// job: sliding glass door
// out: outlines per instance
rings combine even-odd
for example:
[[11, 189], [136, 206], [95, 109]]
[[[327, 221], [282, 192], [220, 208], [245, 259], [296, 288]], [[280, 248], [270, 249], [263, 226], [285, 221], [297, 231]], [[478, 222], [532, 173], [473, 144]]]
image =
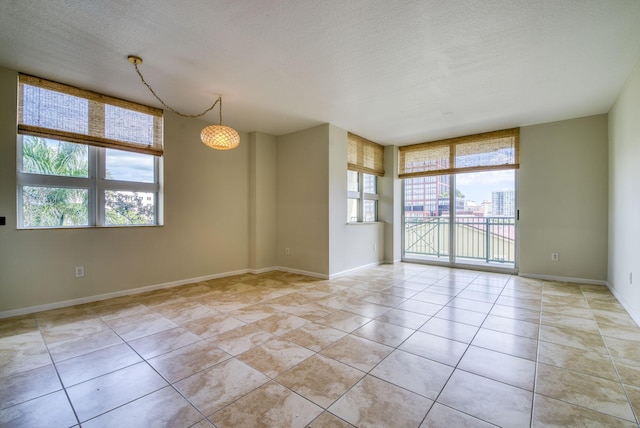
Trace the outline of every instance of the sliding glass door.
[[450, 264], [484, 265], [493, 267], [516, 268], [516, 190], [514, 170], [505, 170], [433, 176], [404, 179], [404, 234], [403, 259], [409, 261], [435, 261]]
[[454, 263], [480, 263], [513, 268], [516, 264], [516, 201], [515, 170], [506, 170], [460, 174], [455, 176], [456, 188], [456, 208], [453, 220], [455, 227], [455, 242]]
[[425, 260], [451, 264], [491, 265], [516, 269], [517, 236], [516, 171], [519, 167], [519, 128], [504, 130], [400, 147], [399, 152], [399, 177], [403, 179], [403, 260]]
[[449, 196], [451, 179], [450, 175], [439, 175], [406, 179], [404, 181], [404, 210], [403, 214], [404, 224], [404, 251], [403, 258], [429, 259], [450, 262], [450, 230], [451, 219], [449, 207], [450, 200]]

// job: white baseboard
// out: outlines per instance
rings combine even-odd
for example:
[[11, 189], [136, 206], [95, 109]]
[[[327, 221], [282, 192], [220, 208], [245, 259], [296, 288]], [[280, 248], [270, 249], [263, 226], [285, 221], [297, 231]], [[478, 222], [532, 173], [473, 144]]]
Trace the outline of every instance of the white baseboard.
[[266, 273], [274, 271], [281, 270], [277, 267], [272, 267], [274, 266], [270, 267], [257, 269], [248, 269], [248, 272], [252, 274], [259, 274]]
[[317, 278], [322, 279], [329, 279], [329, 275], [308, 271], [279, 266], [277, 266], [272, 269], [272, 270], [276, 270], [308, 276]]
[[180, 280], [119, 291], [56, 302], [40, 305], [0, 312], [0, 319], [66, 307], [131, 295], [194, 283], [220, 278], [249, 273], [258, 274], [274, 271], [281, 271], [303, 275], [323, 279], [329, 279], [329, 275], [302, 270], [278, 266], [256, 269], [245, 269]]
[[113, 292], [57, 302], [0, 312], [0, 319], [60, 308], [99, 301], [119, 297], [138, 294], [151, 291], [183, 285], [195, 283], [225, 277], [249, 273], [248, 269], [233, 271], [169, 282]]
[[334, 279], [338, 277], [342, 276], [367, 268], [371, 268], [379, 266], [384, 263], [382, 262], [375, 262], [349, 269], [329, 275], [329, 279]]
[[549, 275], [542, 275], [538, 274], [528, 273], [519, 272], [518, 275], [522, 277], [554, 281], [563, 282], [567, 282], [584, 284], [588, 284], [601, 285], [606, 286], [607, 282], [603, 280], [588, 279]]
[[325, 279], [329, 279], [329, 275], [304, 270], [296, 269], [280, 266], [274, 266], [265, 268], [257, 269], [250, 269], [249, 272], [254, 274], [258, 274], [270, 272], [275, 271], [280, 271], [308, 276], [316, 278]]
[[399, 259], [391, 260], [383, 260], [382, 264], [394, 264], [399, 263], [403, 260], [400, 258]]
[[635, 322], [640, 327], [640, 313], [629, 304], [620, 294], [613, 286], [613, 285], [608, 282], [607, 281], [606, 285], [619, 302], [625, 309]]
[[251, 273], [264, 273], [272, 271], [282, 271], [286, 272], [299, 274], [322, 279], [333, 279], [362, 269], [376, 267], [387, 262], [380, 261], [382, 262], [375, 262], [360, 266], [335, 273], [329, 275], [320, 273], [297, 269], [280, 266], [277, 266], [255, 270], [250, 270]]

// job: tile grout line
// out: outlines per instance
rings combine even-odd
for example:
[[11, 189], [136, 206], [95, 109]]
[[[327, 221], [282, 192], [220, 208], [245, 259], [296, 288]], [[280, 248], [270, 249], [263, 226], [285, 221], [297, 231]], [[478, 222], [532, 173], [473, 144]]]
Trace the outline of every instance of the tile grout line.
[[[476, 332], [473, 337], [467, 345], [467, 347], [459, 359], [451, 373], [436, 397], [433, 401], [433, 404], [437, 403], [453, 409], [457, 411], [472, 417], [479, 420], [495, 425], [490, 422], [480, 418], [477, 416], [469, 414], [463, 411], [444, 404], [437, 401], [456, 371], [457, 370], [468, 372], [464, 370], [458, 368], [460, 363], [470, 348], [473, 341], [479, 332], [490, 313], [495, 306], [498, 299], [501, 295], [510, 279], [509, 279], [502, 288], [500, 293], [492, 305], [490, 310], [486, 314]], [[456, 296], [466, 289], [471, 283], [480, 276], [478, 275], [463, 289], [455, 295]], [[422, 421], [423, 424], [428, 416], [429, 412], [427, 412]], [[484, 376], [480, 376], [494, 381], [496, 381], [495, 379], [491, 379]], [[437, 315], [437, 313], [433, 316]], [[431, 408], [433, 408], [432, 404]]]
[[[598, 332], [607, 352], [607, 356], [609, 357], [609, 361], [613, 366], [628, 403], [636, 420], [636, 422], [631, 421], [615, 415], [574, 403], [566, 401], [566, 400], [538, 392], [534, 392], [534, 400], [536, 395], [547, 397], [561, 402], [597, 413], [624, 421], [630, 422], [640, 426], [632, 406], [618, 372], [617, 368], [611, 355], [607, 344], [598, 326]], [[543, 363], [536, 360], [536, 373], [538, 368], [539, 364], [549, 365], [558, 369], [582, 375], [596, 377], [607, 381], [611, 381], [613, 380], [597, 375], [592, 375], [588, 373], [558, 366], [551, 364]], [[543, 303], [541, 300], [540, 323], [542, 327]], [[592, 310], [585, 295], [585, 301], [586, 300], [593, 320], [597, 322], [593, 316]], [[555, 342], [551, 342], [540, 340], [540, 341], [557, 345]], [[542, 295], [544, 293], [544, 285], [545, 281], [543, 281]], [[537, 374], [535, 380], [536, 388], [537, 386]], [[581, 295], [584, 295], [584, 293], [581, 288]], [[540, 330], [539, 336], [541, 336], [542, 331]], [[595, 351], [598, 355], [602, 355]], [[569, 345], [571, 348], [575, 348]]]
[[57, 365], [53, 359], [48, 345], [42, 333], [38, 319], [34, 316], [34, 317], [38, 331], [46, 349], [48, 354], [49, 358], [50, 359], [59, 381], [62, 388], [76, 420], [79, 426], [81, 426], [80, 420], [74, 405], [71, 400], [64, 383], [60, 375]]
[[[227, 407], [227, 405], [217, 410], [210, 415], [206, 415], [187, 397], [180, 391], [178, 389], [175, 384], [190, 377], [203, 372], [232, 359], [236, 359], [239, 363], [244, 363], [236, 358], [236, 356], [232, 355], [221, 349], [216, 346], [216, 348], [228, 355], [231, 357], [194, 373], [184, 378], [172, 383], [153, 367], [153, 365], [151, 364], [130, 345], [128, 341], [121, 337], [118, 333], [114, 331], [114, 333], [124, 341], [131, 349], [135, 353], [155, 372], [163, 379], [167, 382], [168, 386], [169, 386], [177, 393], [191, 406], [201, 415], [202, 415], [202, 419], [191, 426], [198, 424], [203, 420], [209, 421], [214, 426], [216, 425], [208, 418], [225, 407]], [[160, 354], [153, 357], [152, 358], [158, 357], [167, 354], [176, 350], [181, 349], [190, 345], [185, 345], [185, 346], [174, 349], [163, 354]], [[201, 339], [193, 343], [199, 343], [213, 338], [214, 336], [207, 338], [203, 338], [199, 335], [195, 335]], [[226, 312], [221, 312], [214, 308], [206, 304], [204, 305], [210, 307], [214, 310], [219, 314], [227, 315]], [[255, 390], [259, 388], [264, 385], [260, 385], [253, 390], [234, 401], [234, 402], [247, 395]], [[139, 397], [131, 401], [120, 406], [119, 407], [129, 404], [137, 400], [141, 397]], [[146, 396], [156, 392], [161, 389], [165, 388], [167, 386], [151, 392], [142, 397]], [[177, 324], [181, 327], [186, 328], [179, 324]], [[242, 321], [245, 325], [248, 325]], [[112, 410], [109, 410], [107, 413]]]
[[542, 333], [542, 325], [543, 303], [544, 285], [544, 281], [541, 281], [539, 297], [540, 299], [539, 311], [538, 328], [538, 332], [536, 346], [536, 359], [534, 367], [533, 386], [531, 403], [530, 422], [530, 426], [533, 426], [536, 409], [536, 398], [538, 382], [538, 369], [540, 362], [540, 345]]
[[[77, 385], [84, 383], [115, 372], [124, 368], [127, 368], [143, 362], [164, 380], [167, 384], [167, 385], [126, 402], [82, 422], [83, 423], [95, 419], [112, 411], [125, 406], [145, 397], [157, 392], [169, 386], [175, 391], [199, 413], [204, 417], [200, 420], [206, 420], [207, 418], [199, 409], [178, 391], [168, 379], [167, 379], [152, 366], [137, 350], [108, 323], [98, 314], [94, 310], [94, 314], [133, 352], [141, 359], [141, 361], [100, 375], [76, 384]], [[143, 303], [138, 304], [142, 306], [156, 314], [154, 310]], [[133, 341], [141, 338], [150, 336], [157, 333], [153, 333], [150, 335], [132, 339]], [[207, 339], [200, 338], [200, 340], [194, 343], [202, 342]], [[96, 352], [109, 347], [107, 347], [91, 352]], [[158, 314], [164, 318], [167, 318], [160, 314]], [[90, 352], [82, 355], [88, 355]], [[66, 387], [63, 386], [66, 393]], [[163, 353], [156, 356], [164, 355]], [[189, 346], [188, 344], [183, 347]], [[183, 327], [180, 324], [179, 327]], [[181, 347], [176, 349], [181, 349]], [[119, 318], [117, 317], [113, 319]]]
[[[339, 400], [346, 394], [350, 391], [360, 382], [367, 376], [371, 376], [382, 381], [387, 382], [383, 379], [379, 378], [371, 373], [387, 359], [392, 353], [396, 351], [411, 337], [422, 328], [429, 322], [435, 318], [440, 319], [443, 318], [437, 318], [437, 314], [444, 310], [451, 302], [470, 287], [476, 279], [477, 279], [482, 275], [478, 274], [466, 284], [464, 288], [459, 291], [447, 301], [447, 303], [441, 306], [439, 310], [433, 315], [428, 315], [428, 317], [421, 325], [414, 329], [409, 327], [409, 329], [414, 331], [410, 335], [395, 346], [391, 346], [392, 349], [390, 353], [381, 360], [371, 367], [370, 371], [364, 372], [364, 376], [360, 378], [360, 380], [353, 385], [337, 398], [327, 407], [319, 406], [324, 411], [329, 411], [327, 409], [332, 405]], [[473, 339], [474, 341], [481, 329], [485, 328], [492, 331], [502, 332], [499, 330], [493, 330], [487, 327], [483, 327], [492, 311], [498, 303], [499, 298], [503, 296], [508, 283], [514, 279], [512, 275], [502, 287], [500, 292], [497, 297], [493, 302], [490, 309], [485, 313], [483, 318], [475, 333], [471, 339], [468, 343], [462, 342], [466, 344], [466, 348], [458, 360], [451, 373], [442, 387], [439, 392], [438, 395], [429, 408], [422, 421], [426, 419], [438, 398], [442, 393], [446, 386], [449, 382], [455, 371], [460, 370], [466, 372], [466, 370], [459, 368], [461, 362], [469, 351], [469, 349], [472, 345]], [[544, 282], [545, 281], [541, 282], [540, 297], [540, 303], [538, 317], [538, 330], [536, 347], [533, 383], [532, 400], [530, 418], [530, 425], [534, 424], [533, 423], [533, 418], [535, 415], [535, 398], [538, 394], [536, 391], [538, 387], [538, 369], [540, 364], [544, 364], [539, 361], [541, 349], [540, 345], [542, 334], [542, 315], [544, 304], [543, 298], [544, 294]], [[174, 384], [168, 381], [168, 379], [163, 376], [149, 363], [149, 360], [166, 354], [185, 347], [189, 346], [190, 344], [185, 345], [162, 353], [149, 358], [143, 358], [141, 354], [136, 351], [129, 342], [123, 339], [109, 324], [105, 323], [110, 330], [128, 346], [137, 356], [141, 358], [140, 362], [144, 361], [157, 374], [163, 379], [167, 382], [167, 386], [171, 386], [187, 403], [195, 408], [204, 419], [202, 420], [207, 420], [211, 422], [205, 415], [184, 396], [175, 388]], [[67, 392], [67, 388], [62, 381], [60, 373], [58, 370], [57, 363], [53, 361], [52, 355], [48, 345], [44, 338], [40, 323], [39, 323], [38, 319], [35, 319], [36, 325], [38, 328], [41, 340], [43, 341], [46, 347], [49, 358], [56, 372], [59, 381], [64, 391], [68, 401], [70, 404], [76, 418], [79, 424], [79, 418]], [[626, 399], [630, 406], [636, 420], [636, 425], [638, 422], [637, 416], [631, 404], [630, 399], [617, 366], [614, 361], [613, 356], [610, 349], [600, 328], [600, 325], [598, 325], [598, 331], [600, 336], [603, 340], [608, 354], [609, 359], [612, 364], [619, 382], [625, 394]], [[369, 324], [373, 321], [386, 322], [384, 321], [380, 321], [377, 319], [392, 309], [403, 310], [398, 308], [398, 306], [408, 300], [412, 299], [416, 295], [427, 290], [438, 282], [444, 278], [439, 279], [435, 280], [435, 282], [429, 285], [421, 291], [416, 292], [415, 294], [410, 297], [404, 298], [404, 300], [396, 305], [392, 306], [382, 305], [388, 308], [385, 312], [371, 319], [366, 323], [362, 326], [358, 327], [361, 328]], [[284, 388], [290, 391], [308, 401], [313, 402], [301, 395], [295, 391], [283, 385], [278, 382], [273, 377], [267, 376], [269, 380], [268, 382], [257, 387], [251, 391], [245, 394], [233, 401], [234, 403], [252, 393], [256, 390], [262, 387], [270, 382], [280, 385]], [[152, 394], [163, 388], [153, 391], [141, 396], [134, 399], [128, 402], [107, 411], [106, 413], [124, 406], [144, 397]], [[584, 293], [584, 290], [581, 289], [582, 296], [586, 300], [589, 307], [592, 319], [593, 319], [593, 310], [589, 301]], [[391, 384], [406, 391], [412, 392], [428, 399], [429, 398], [398, 385], [391, 382], [388, 382]], [[278, 375], [278, 376], [291, 370], [297, 367], [308, 359], [304, 359], [306, 360], [301, 361], [295, 365], [289, 368], [282, 373]], [[279, 340], [284, 340], [302, 347], [309, 349], [305, 346], [296, 344], [296, 343], [288, 339], [285, 339], [281, 336], [276, 336]], [[612, 415], [582, 406], [577, 406], [579, 407], [603, 414], [609, 416], [618, 417]], [[360, 337], [353, 333], [359, 329], [357, 328], [350, 332], [344, 332], [346, 333], [344, 337], [351, 335], [354, 337]], [[380, 342], [377, 340], [373, 340], [366, 337], [362, 337], [362, 339], [370, 340], [373, 342], [389, 346], [385, 343]], [[321, 353], [323, 348], [319, 351], [311, 350], [313, 353], [309, 358], [316, 356]], [[415, 273], [409, 278], [403, 279], [402, 282], [411, 280], [410, 279], [420, 275], [421, 274]], [[510, 384], [492, 379], [490, 377], [478, 375], [485, 378], [508, 385]], [[305, 319], [308, 321], [305, 325], [314, 324], [316, 320]], [[327, 316], [336, 312], [340, 311], [345, 309], [338, 309], [332, 308], [333, 312], [330, 312]], [[241, 363], [246, 364], [239, 360], [237, 360], [237, 356], [231, 355], [228, 359], [235, 359]], [[372, 290], [368, 290], [374, 293], [379, 293], [384, 294], [376, 288]], [[199, 340], [193, 343], [199, 343], [204, 341], [209, 338], [200, 338]], [[145, 305], [140, 303], [154, 313], [156, 313], [154, 309]], [[215, 413], [232, 404], [232, 402], [222, 408], [218, 409]], [[445, 336], [441, 336], [441, 337], [454, 341], [458, 342], [458, 340], [450, 339]], [[353, 299], [363, 302], [367, 302], [361, 298]], [[429, 358], [423, 357], [417, 354], [411, 354], [416, 355], [429, 360], [434, 361]], [[345, 364], [341, 362], [330, 357], [326, 357], [340, 363]], [[100, 316], [93, 312], [96, 316], [104, 322]], [[439, 404], [449, 408], [453, 408], [441, 403]], [[468, 414], [457, 409], [455, 410], [464, 414]], [[315, 299], [306, 299], [312, 302], [315, 302]], [[249, 325], [252, 323], [247, 323], [242, 321], [244, 325]], [[232, 317], [225, 312], [223, 314], [226, 316]], [[103, 376], [112, 372], [106, 373], [96, 377]], [[297, 329], [291, 330], [294, 331], [302, 328], [305, 326], [302, 326]], [[79, 383], [87, 382], [92, 379], [89, 379]], [[211, 367], [206, 368], [196, 373], [206, 370]], [[408, 328], [400, 324], [399, 327]], [[271, 299], [268, 299], [261, 303], [267, 302]], [[451, 320], [447, 320], [450, 322], [455, 322], [457, 321]], [[475, 418], [479, 418], [477, 416], [469, 415]], [[375, 304], [379, 305], [380, 304], [374, 303], [369, 302], [367, 303]], [[164, 316], [161, 312], [158, 316]], [[354, 313], [354, 315], [361, 316], [362, 315]], [[156, 334], [160, 332], [150, 334], [149, 336]], [[221, 362], [214, 365], [214, 366], [223, 363]], [[93, 419], [101, 415], [98, 415], [91, 419]], [[544, 394], [540, 394], [538, 395], [547, 396]], [[397, 325], [392, 323], [388, 323], [392, 325]], [[66, 361], [69, 359], [61, 360], [62, 361]], [[366, 291], [366, 287], [362, 290]], [[182, 324], [177, 326], [182, 327]], [[75, 358], [76, 357], [72, 357], [68, 359]], [[147, 337], [146, 335], [141, 337]], [[576, 404], [570, 403], [568, 403], [574, 405]], [[496, 352], [501, 352], [499, 351], [493, 351]], [[510, 354], [505, 354], [506, 355], [512, 355]], [[296, 293], [294, 292], [288, 294]], [[132, 340], [137, 340], [138, 338]], [[574, 370], [566, 369], [572, 371]], [[338, 417], [337, 415], [334, 416]]]
[[581, 293], [584, 297], [586, 301], [592, 316], [598, 327], [598, 331], [607, 351], [610, 362], [613, 367], [620, 385], [630, 408], [635, 419], [636, 424], [640, 425], [640, 416], [636, 410], [633, 406], [625, 385], [619, 372], [619, 370], [609, 346], [605, 337], [606, 337], [602, 332], [600, 325], [595, 317], [593, 313], [593, 309], [590, 304], [588, 299], [581, 287]]

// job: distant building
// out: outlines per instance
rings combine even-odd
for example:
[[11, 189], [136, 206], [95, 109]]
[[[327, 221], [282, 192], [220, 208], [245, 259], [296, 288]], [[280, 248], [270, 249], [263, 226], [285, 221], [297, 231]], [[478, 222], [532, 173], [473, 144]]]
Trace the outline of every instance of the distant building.
[[[449, 215], [450, 210], [449, 202], [450, 180], [448, 175], [440, 175], [405, 179], [404, 190], [404, 217], [423, 217]], [[459, 197], [455, 198], [455, 209], [458, 214], [479, 217], [495, 216], [500, 217], [515, 217], [515, 193], [512, 189], [503, 191], [492, 191], [492, 201], [484, 201], [480, 204]]]
[[483, 201], [480, 205], [476, 201], [464, 200], [465, 205], [464, 209], [466, 213], [475, 217], [484, 217], [490, 215], [491, 203], [487, 201]]
[[436, 216], [441, 215], [443, 208], [448, 211], [449, 199], [448, 195], [450, 186], [448, 174], [439, 176], [431, 176], [405, 179], [404, 190], [404, 209], [406, 217], [413, 217]]
[[491, 201], [486, 201], [486, 200], [482, 202], [482, 211], [484, 216], [487, 217], [492, 215], [492, 205]]
[[491, 215], [498, 217], [514, 217], [515, 213], [515, 190], [506, 190], [504, 191], [496, 191], [492, 192], [492, 198]]
[[[449, 215], [450, 211], [450, 201], [448, 195], [444, 198], [440, 198], [438, 201], [438, 216]], [[469, 214], [465, 210], [465, 202], [464, 198], [456, 197], [455, 200], [455, 208], [457, 214]]]

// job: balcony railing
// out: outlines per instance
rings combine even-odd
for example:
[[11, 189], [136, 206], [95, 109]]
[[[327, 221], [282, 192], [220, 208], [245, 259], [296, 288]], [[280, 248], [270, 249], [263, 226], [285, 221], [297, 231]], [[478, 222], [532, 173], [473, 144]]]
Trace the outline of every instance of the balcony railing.
[[[487, 263], [515, 263], [515, 219], [510, 217], [458, 217], [455, 221], [456, 258], [481, 260]], [[450, 250], [449, 242], [450, 228], [450, 222], [448, 217], [419, 217], [419, 218], [405, 218], [405, 255], [414, 256], [448, 257]]]

